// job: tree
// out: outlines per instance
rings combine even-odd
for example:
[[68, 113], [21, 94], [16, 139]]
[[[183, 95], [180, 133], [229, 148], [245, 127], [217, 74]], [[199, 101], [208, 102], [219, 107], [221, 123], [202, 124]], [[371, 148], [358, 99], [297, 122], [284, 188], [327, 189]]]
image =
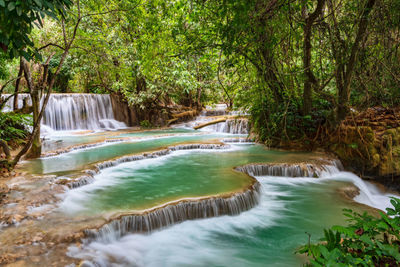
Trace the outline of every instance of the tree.
[[33, 49], [34, 45], [29, 35], [34, 27], [35, 23], [37, 26], [42, 25], [43, 19], [47, 16], [57, 19], [58, 15], [64, 16], [67, 9], [72, 5], [72, 1], [68, 0], [28, 0], [24, 1], [16, 0], [0, 0], [0, 47], [4, 53], [7, 53], [10, 58], [22, 56], [30, 58], [34, 52], [37, 56], [38, 54], [37, 50]]
[[[47, 79], [48, 75], [48, 63], [54, 54], [50, 55], [47, 60], [42, 66], [42, 74], [34, 81], [31, 70], [31, 69], [26, 59], [21, 59], [21, 64], [26, 82], [31, 96], [33, 107], [33, 130], [27, 142], [13, 160], [8, 160], [8, 166], [13, 167], [18, 163], [22, 156], [26, 154], [30, 150], [30, 157], [37, 157], [41, 154], [40, 131], [40, 123], [42, 118], [57, 76], [61, 69], [66, 57], [68, 54], [75, 37], [79, 24], [82, 18], [80, 11], [79, 1], [77, 1], [77, 12], [75, 25], [70, 38], [67, 38], [67, 34], [63, 17], [61, 20], [61, 27], [64, 34], [64, 47], [50, 43], [42, 47], [37, 49], [38, 51], [51, 46], [61, 47], [63, 51], [60, 62], [53, 76], [50, 80]], [[19, 51], [16, 46], [12, 48], [30, 59], [33, 55], [27, 54], [23, 47], [19, 47]], [[21, 30], [25, 32], [20, 32], [23, 36], [29, 33], [32, 25], [30, 23], [30, 26]], [[46, 95], [41, 106], [40, 105], [41, 94], [46, 91]], [[54, 11], [54, 6], [47, 4], [47, 8]], [[56, 5], [58, 11], [64, 10], [64, 8]], [[8, 5], [7, 8], [11, 11], [13, 11], [12, 6]], [[35, 6], [31, 7], [36, 10]], [[18, 15], [21, 11], [17, 11]], [[15, 8], [20, 6], [18, 4]], [[50, 14], [48, 10], [46, 13]], [[28, 43], [32, 45], [34, 43]]]
[[[361, 9], [361, 13], [360, 17], [356, 23], [358, 28], [354, 40], [355, 41], [343, 40], [341, 36], [342, 36], [334, 4], [332, 0], [329, 0], [329, 8], [331, 13], [332, 21], [330, 28], [332, 52], [336, 66], [335, 75], [336, 83], [338, 94], [337, 119], [339, 121], [343, 120], [348, 113], [350, 96], [351, 91], [350, 87], [354, 71], [358, 58], [361, 43], [364, 41], [367, 34], [367, 28], [369, 20], [369, 16], [375, 4], [376, 0], [368, 0]], [[350, 55], [348, 52], [349, 49]]]

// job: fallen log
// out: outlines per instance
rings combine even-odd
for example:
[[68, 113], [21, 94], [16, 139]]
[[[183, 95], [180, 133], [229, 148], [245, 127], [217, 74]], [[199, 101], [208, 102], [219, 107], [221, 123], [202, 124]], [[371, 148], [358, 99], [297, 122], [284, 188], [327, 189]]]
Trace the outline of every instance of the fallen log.
[[168, 126], [174, 122], [175, 122], [180, 118], [175, 118], [173, 119], [167, 120], [167, 124]]

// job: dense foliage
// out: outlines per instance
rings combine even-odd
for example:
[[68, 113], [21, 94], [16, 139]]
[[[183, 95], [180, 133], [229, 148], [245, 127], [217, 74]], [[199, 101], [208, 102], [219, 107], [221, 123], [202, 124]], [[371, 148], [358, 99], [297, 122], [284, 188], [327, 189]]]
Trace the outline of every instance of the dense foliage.
[[65, 13], [65, 7], [72, 5], [72, 1], [68, 0], [0, 0], [0, 47], [12, 58], [22, 55], [29, 59], [33, 53], [39, 54], [35, 51], [33, 41], [29, 34], [30, 34], [35, 24], [38, 26], [43, 24], [43, 20], [47, 15], [57, 20], [57, 14], [61, 14]]
[[[54, 91], [62, 92], [113, 93], [124, 97], [128, 103], [138, 111], [161, 110], [176, 103], [198, 109], [207, 104], [225, 102], [231, 107], [247, 110], [251, 115], [253, 130], [261, 142], [276, 145], [283, 141], [297, 141], [302, 144], [312, 143], [318, 136], [322, 127], [334, 127], [348, 115], [350, 110], [359, 110], [374, 106], [394, 107], [400, 105], [400, 14], [400, 2], [396, 0], [300, 0], [296, 1], [274, 0], [236, 0], [216, 1], [154, 0], [104, 1], [85, 0], [73, 2], [47, 1], [0, 1], [2, 19], [11, 25], [1, 29], [1, 36], [8, 36], [9, 41], [1, 39], [3, 46], [9, 42], [7, 56], [0, 57], [0, 77], [2, 83], [17, 76], [19, 60], [9, 61], [3, 59], [19, 55], [11, 49], [25, 47], [44, 56], [34, 64], [43, 64], [50, 56], [48, 80], [52, 78], [69, 42], [69, 36], [74, 36], [74, 43], [68, 46], [69, 51], [54, 85]], [[64, 14], [64, 7], [71, 7], [67, 16], [58, 15], [57, 20], [53, 14]], [[41, 77], [40, 68], [33, 68], [33, 76]], [[14, 83], [9, 83], [5, 91], [12, 93]], [[32, 26], [39, 15], [40, 28]], [[10, 33], [24, 35], [19, 39]], [[26, 23], [17, 30], [17, 23]], [[22, 92], [27, 88], [22, 82]]]
[[11, 113], [0, 113], [0, 139], [4, 140], [8, 142], [12, 141], [13, 142], [23, 142], [29, 133], [29, 127], [32, 126], [32, 119], [30, 115], [19, 114]]
[[297, 253], [306, 253], [312, 258], [309, 265], [316, 266], [399, 266], [400, 262], [400, 199], [392, 198], [391, 202], [394, 208], [388, 208], [386, 213], [380, 212], [380, 218], [373, 217], [365, 212], [364, 214], [359, 214], [350, 210], [345, 210], [345, 214], [348, 218], [349, 226], [333, 226], [331, 229], [325, 230], [321, 243], [313, 244], [309, 244], [301, 248]]

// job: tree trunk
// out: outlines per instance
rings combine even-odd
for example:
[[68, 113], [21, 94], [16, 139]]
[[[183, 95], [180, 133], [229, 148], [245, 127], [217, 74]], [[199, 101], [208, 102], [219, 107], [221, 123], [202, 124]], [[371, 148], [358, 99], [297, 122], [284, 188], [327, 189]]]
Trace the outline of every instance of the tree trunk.
[[197, 102], [196, 100], [197, 104], [196, 102], [197, 110], [201, 111], [200, 110], [202, 109], [201, 98], [202, 93], [202, 89], [200, 86], [197, 90]]
[[26, 156], [29, 158], [35, 158], [40, 157], [41, 153], [41, 149], [40, 130], [40, 124], [39, 120], [40, 106], [40, 100], [39, 91], [35, 88], [31, 95], [33, 111], [33, 118], [34, 126], [37, 122], [38, 123], [37, 130], [34, 134], [33, 139], [33, 141], [30, 149]]
[[3, 140], [0, 139], [0, 146], [3, 150], [4, 153], [6, 157], [6, 159], [8, 162], [11, 158], [10, 150], [7, 143]]
[[20, 58], [20, 65], [18, 75], [18, 77], [16, 81], [14, 95], [13, 105], [13, 109], [14, 111], [18, 110], [18, 97], [19, 91], [20, 81], [22, 77], [23, 71], [22, 58]]
[[322, 13], [323, 7], [325, 3], [325, 0], [318, 0], [317, 6], [315, 10], [312, 14], [308, 15], [307, 14], [306, 6], [303, 7], [303, 15], [305, 18], [304, 34], [303, 55], [303, 64], [305, 75], [304, 87], [303, 92], [303, 115], [307, 115], [310, 114], [312, 107], [312, 85], [317, 83], [317, 80], [314, 75], [312, 71], [311, 62], [311, 54], [312, 46], [311, 42], [312, 32], [312, 28], [315, 21]]
[[340, 82], [343, 86], [338, 86], [338, 97], [337, 118], [338, 122], [344, 120], [348, 113], [349, 109], [349, 104], [351, 89], [350, 91], [350, 86], [352, 77], [360, 48], [360, 44], [365, 37], [368, 24], [368, 17], [374, 6], [376, 0], [368, 0], [366, 5], [361, 16], [357, 33], [356, 38], [352, 46], [350, 55], [348, 63], [346, 65], [346, 71], [344, 74], [343, 80]]

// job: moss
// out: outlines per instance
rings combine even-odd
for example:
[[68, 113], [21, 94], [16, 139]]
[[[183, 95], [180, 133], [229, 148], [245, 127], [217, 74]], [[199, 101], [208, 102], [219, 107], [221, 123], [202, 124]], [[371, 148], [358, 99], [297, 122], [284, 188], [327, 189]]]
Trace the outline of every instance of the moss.
[[380, 156], [377, 152], [376, 154], [373, 154], [372, 159], [372, 167], [377, 167], [380, 163]]
[[398, 132], [397, 133], [397, 129], [389, 129], [385, 131], [384, 135], [392, 135], [392, 137], [393, 137], [397, 136]]
[[367, 143], [372, 143], [376, 142], [375, 135], [373, 132], [368, 132], [365, 136], [365, 141], [369, 142]]
[[[393, 156], [398, 157], [400, 157], [400, 146], [397, 146], [392, 148], [393, 154]], [[399, 160], [400, 162], [400, 159]]]

